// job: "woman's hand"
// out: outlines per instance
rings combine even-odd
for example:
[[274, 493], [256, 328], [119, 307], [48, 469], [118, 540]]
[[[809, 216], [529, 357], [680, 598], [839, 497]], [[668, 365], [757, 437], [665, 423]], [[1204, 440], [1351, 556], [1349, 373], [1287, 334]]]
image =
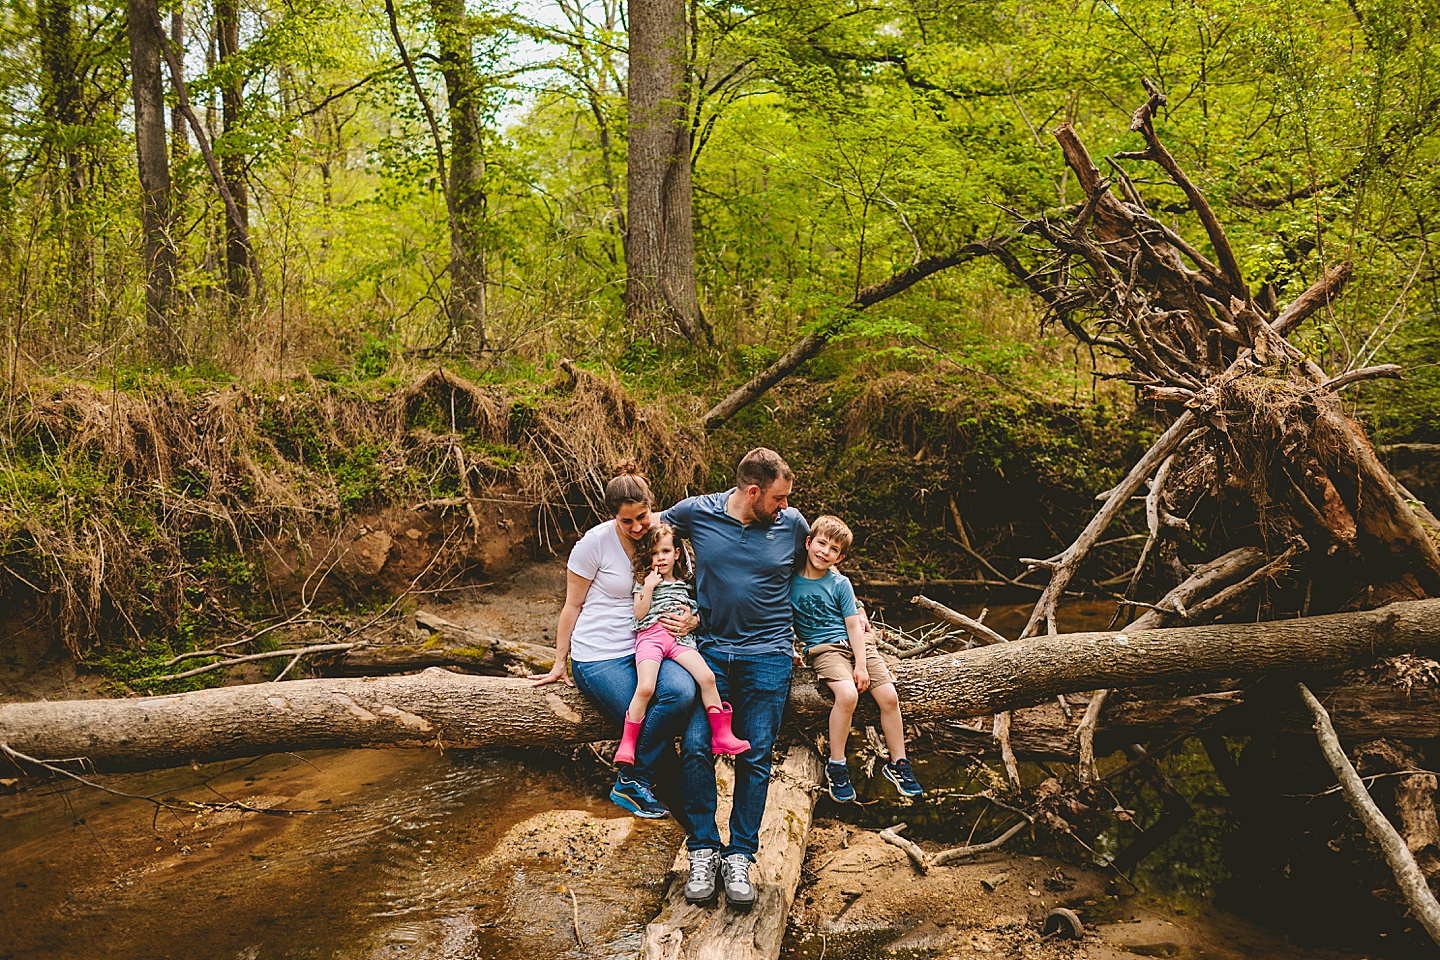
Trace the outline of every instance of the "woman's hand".
[[659, 621], [674, 637], [679, 637], [688, 635], [696, 629], [700, 623], [699, 615], [694, 613], [678, 614], [673, 613], [662, 616]]
[[563, 681], [566, 686], [574, 687], [575, 683], [568, 673], [566, 664], [564, 660], [558, 660], [549, 672], [544, 674], [532, 674], [527, 677], [535, 687], [559, 681]]

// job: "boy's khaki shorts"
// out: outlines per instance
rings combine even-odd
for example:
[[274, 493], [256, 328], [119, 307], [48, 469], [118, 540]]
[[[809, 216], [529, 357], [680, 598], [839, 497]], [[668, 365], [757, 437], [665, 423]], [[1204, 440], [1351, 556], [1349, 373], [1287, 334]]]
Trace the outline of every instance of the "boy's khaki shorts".
[[[806, 656], [816, 671], [819, 678], [826, 681], [853, 681], [854, 656], [853, 649], [841, 644], [818, 644], [806, 651]], [[866, 664], [872, 687], [895, 681], [884, 659], [875, 648], [869, 647], [866, 652]]]

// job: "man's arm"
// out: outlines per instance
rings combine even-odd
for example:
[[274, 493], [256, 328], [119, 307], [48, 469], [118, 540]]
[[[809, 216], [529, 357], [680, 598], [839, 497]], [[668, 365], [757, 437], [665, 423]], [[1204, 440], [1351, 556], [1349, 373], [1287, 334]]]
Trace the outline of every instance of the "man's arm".
[[689, 497], [673, 505], [660, 513], [659, 519], [675, 528], [680, 537], [691, 537], [691, 523], [693, 515], [695, 497]]

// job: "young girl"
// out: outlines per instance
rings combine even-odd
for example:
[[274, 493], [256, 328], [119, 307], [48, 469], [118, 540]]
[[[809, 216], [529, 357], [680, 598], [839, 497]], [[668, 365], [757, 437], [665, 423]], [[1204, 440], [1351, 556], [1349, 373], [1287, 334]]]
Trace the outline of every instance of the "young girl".
[[657, 521], [636, 545], [634, 564], [635, 577], [633, 614], [638, 637], [635, 654], [638, 680], [636, 691], [627, 711], [621, 743], [614, 759], [619, 764], [634, 763], [634, 753], [649, 702], [654, 695], [661, 662], [669, 657], [686, 669], [697, 682], [712, 730], [712, 748], [715, 753], [735, 755], [749, 749], [750, 742], [736, 738], [732, 729], [732, 707], [720, 699], [714, 675], [690, 637], [676, 638], [658, 620], [667, 613], [689, 614], [698, 610], [687, 580], [691, 565], [677, 546], [674, 527]]

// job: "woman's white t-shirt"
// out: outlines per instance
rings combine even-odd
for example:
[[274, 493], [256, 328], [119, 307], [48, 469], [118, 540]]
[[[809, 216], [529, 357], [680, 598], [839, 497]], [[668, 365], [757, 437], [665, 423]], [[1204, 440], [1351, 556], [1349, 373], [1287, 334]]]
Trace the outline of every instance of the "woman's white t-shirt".
[[588, 530], [572, 550], [567, 564], [568, 570], [591, 581], [571, 637], [571, 659], [582, 662], [602, 661], [635, 655], [636, 637], [633, 627], [633, 590], [634, 576], [631, 561], [619, 539], [620, 534], [613, 521], [607, 521]]

